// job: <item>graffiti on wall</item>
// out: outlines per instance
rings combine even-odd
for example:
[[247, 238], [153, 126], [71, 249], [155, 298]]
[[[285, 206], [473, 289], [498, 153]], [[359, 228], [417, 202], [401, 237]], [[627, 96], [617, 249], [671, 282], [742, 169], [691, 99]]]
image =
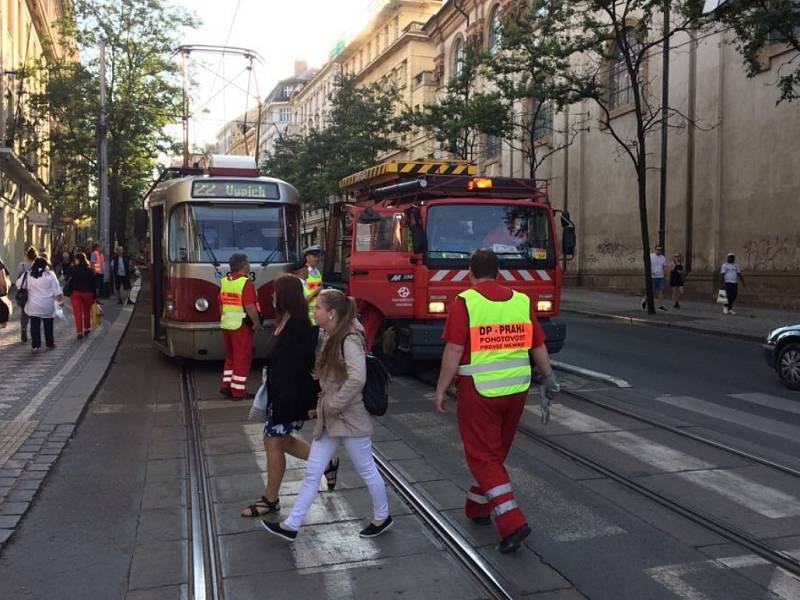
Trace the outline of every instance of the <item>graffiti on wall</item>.
[[747, 241], [743, 247], [744, 253], [743, 268], [754, 271], [793, 271], [800, 270], [800, 233], [792, 237], [784, 236], [763, 237]]
[[606, 266], [614, 266], [619, 267], [625, 265], [635, 264], [640, 261], [641, 257], [640, 252], [638, 248], [632, 248], [619, 241], [606, 238], [596, 246], [595, 252], [589, 253], [585, 258], [585, 262], [589, 265], [597, 266], [601, 265]]

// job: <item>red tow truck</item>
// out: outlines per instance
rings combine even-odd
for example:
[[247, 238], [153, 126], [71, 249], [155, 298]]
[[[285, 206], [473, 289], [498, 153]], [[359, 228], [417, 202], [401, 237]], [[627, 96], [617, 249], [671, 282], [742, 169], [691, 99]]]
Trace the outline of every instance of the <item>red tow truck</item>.
[[[340, 183], [346, 199], [331, 206], [326, 236], [323, 276], [325, 283], [339, 287], [355, 298], [371, 345], [397, 370], [407, 370], [415, 360], [440, 359], [444, 345], [441, 336], [449, 308], [458, 293], [470, 286], [469, 257], [476, 248], [492, 248], [500, 261], [500, 282], [530, 297], [547, 337], [548, 351], [559, 352], [566, 338], [566, 325], [557, 322], [563, 276], [560, 257], [572, 258], [576, 232], [567, 212], [554, 210], [548, 202], [546, 181], [498, 177], [492, 178], [478, 177], [476, 166], [464, 162], [428, 161], [423, 162], [386, 162], [346, 177]], [[555, 220], [558, 212], [563, 230], [559, 246]]]

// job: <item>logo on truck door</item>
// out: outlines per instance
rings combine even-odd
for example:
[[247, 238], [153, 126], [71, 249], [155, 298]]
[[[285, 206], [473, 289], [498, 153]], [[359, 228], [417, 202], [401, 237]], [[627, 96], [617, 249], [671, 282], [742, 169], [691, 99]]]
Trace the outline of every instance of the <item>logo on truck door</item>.
[[401, 298], [408, 298], [410, 295], [410, 289], [407, 287], [403, 286], [403, 287], [398, 288], [397, 293]]
[[387, 275], [389, 282], [398, 282], [413, 281], [414, 278], [413, 273], [398, 273], [392, 274]]

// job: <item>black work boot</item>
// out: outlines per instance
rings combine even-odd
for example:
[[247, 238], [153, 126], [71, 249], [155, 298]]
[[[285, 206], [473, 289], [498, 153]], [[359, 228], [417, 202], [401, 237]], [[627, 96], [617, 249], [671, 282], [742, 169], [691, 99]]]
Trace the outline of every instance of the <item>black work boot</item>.
[[497, 550], [502, 553], [508, 553], [516, 551], [526, 538], [530, 535], [531, 531], [530, 527], [526, 524], [525, 524], [501, 540], [501, 543], [497, 546]]

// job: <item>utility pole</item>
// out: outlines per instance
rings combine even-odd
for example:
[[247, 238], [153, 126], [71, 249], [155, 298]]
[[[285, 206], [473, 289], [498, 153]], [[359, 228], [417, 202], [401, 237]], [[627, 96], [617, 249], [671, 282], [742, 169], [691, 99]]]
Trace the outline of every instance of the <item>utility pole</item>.
[[183, 168], [189, 168], [189, 110], [188, 87], [188, 60], [189, 52], [185, 49], [181, 54], [182, 58], [183, 96], [182, 108], [183, 134]]
[[670, 0], [663, 0], [663, 24], [662, 65], [662, 107], [660, 171], [660, 187], [658, 233], [658, 243], [666, 251], [665, 243], [666, 223], [667, 164], [668, 140], [669, 94], [669, 65], [670, 43], [669, 37], [670, 29]]
[[111, 254], [110, 217], [110, 205], [108, 191], [108, 161], [107, 152], [108, 116], [106, 82], [105, 41], [101, 41], [99, 52], [99, 70], [100, 84], [99, 97], [100, 111], [98, 123], [99, 188], [99, 201], [98, 230], [99, 242], [106, 258], [105, 265], [104, 281], [107, 281], [108, 273], [108, 266]]

